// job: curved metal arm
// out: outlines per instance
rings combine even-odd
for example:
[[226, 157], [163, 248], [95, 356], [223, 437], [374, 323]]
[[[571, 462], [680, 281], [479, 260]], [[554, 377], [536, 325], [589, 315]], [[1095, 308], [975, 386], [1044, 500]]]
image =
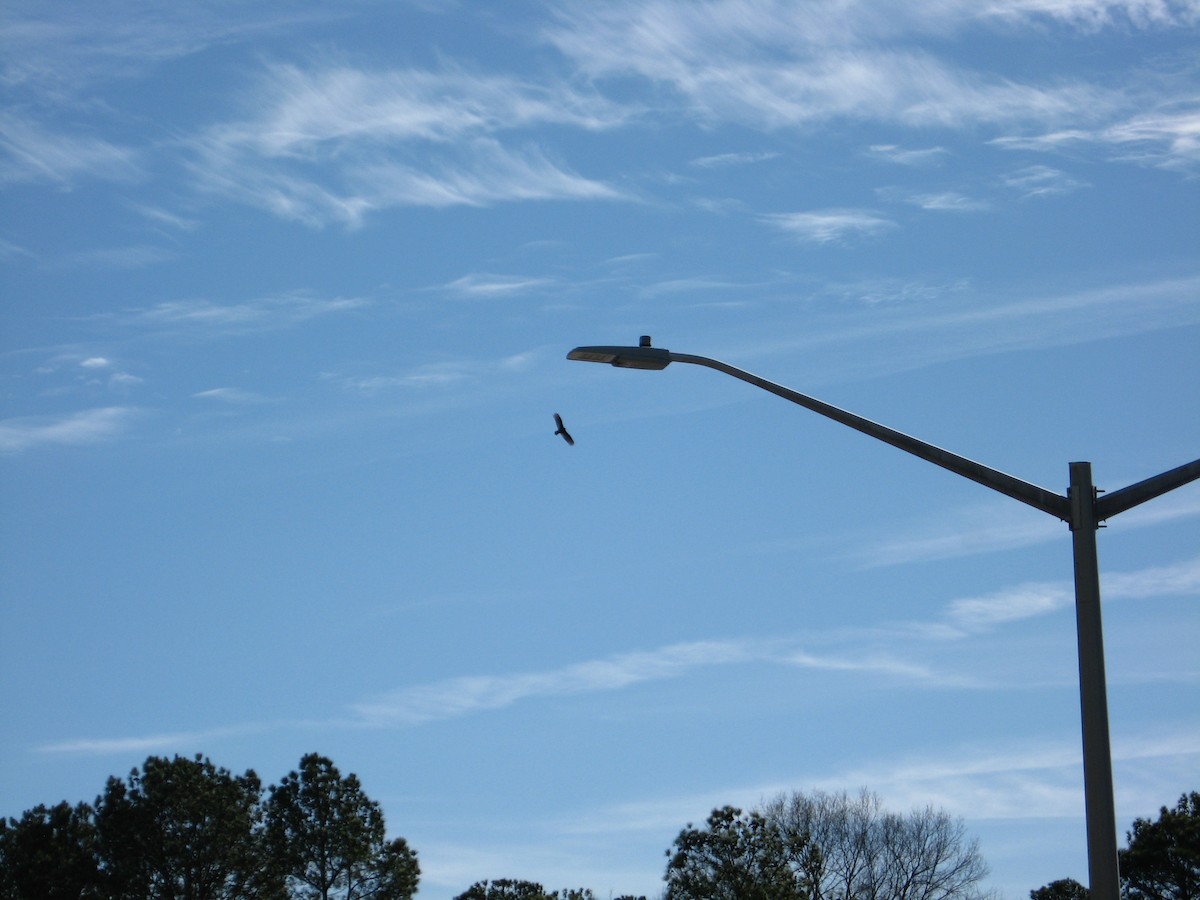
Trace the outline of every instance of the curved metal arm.
[[762, 378], [721, 361], [705, 357], [667, 351], [670, 361], [701, 365], [730, 375], [942, 467], [1066, 521], [1070, 521], [1069, 501], [1066, 497], [885, 426]]
[[[653, 347], [648, 337], [643, 337], [640, 346], [589, 346], [574, 348], [567, 357], [574, 360], [608, 363], [616, 367], [656, 370], [664, 369], [673, 361], [711, 368], [739, 379], [965, 477], [1067, 522], [1074, 529], [1079, 526], [1067, 495], [1061, 495], [793, 390], [716, 359]], [[1200, 477], [1200, 459], [1094, 499], [1089, 521], [1098, 523]]]

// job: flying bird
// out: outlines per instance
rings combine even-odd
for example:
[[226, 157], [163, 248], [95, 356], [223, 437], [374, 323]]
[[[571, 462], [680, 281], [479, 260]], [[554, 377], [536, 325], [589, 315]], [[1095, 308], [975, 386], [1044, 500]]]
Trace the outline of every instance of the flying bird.
[[568, 445], [573, 446], [575, 442], [573, 438], [565, 428], [561, 417], [558, 413], [554, 413], [554, 419], [558, 429], [553, 434], [561, 435]]

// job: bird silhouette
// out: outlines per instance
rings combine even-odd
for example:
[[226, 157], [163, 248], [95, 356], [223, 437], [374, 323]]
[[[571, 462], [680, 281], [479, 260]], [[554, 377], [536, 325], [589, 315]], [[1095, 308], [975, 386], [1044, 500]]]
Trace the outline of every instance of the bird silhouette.
[[575, 442], [573, 438], [565, 428], [561, 417], [558, 413], [554, 413], [554, 419], [558, 429], [553, 434], [561, 435], [568, 445], [573, 446]]

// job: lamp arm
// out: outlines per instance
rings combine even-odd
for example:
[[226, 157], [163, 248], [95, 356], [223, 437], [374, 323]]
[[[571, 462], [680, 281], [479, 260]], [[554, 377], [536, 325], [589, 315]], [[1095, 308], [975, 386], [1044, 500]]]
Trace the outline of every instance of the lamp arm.
[[1097, 522], [1102, 521], [1190, 482], [1200, 478], [1200, 458], [1163, 473], [1106, 494], [1095, 501], [1095, 515]]
[[[1025, 481], [793, 390], [718, 360], [690, 354], [669, 352], [670, 361], [705, 366], [746, 382], [923, 459], [1066, 521], [1070, 522], [1070, 506], [1067, 497]], [[1198, 471], [1193, 477], [1200, 477], [1200, 461], [1197, 461]]]

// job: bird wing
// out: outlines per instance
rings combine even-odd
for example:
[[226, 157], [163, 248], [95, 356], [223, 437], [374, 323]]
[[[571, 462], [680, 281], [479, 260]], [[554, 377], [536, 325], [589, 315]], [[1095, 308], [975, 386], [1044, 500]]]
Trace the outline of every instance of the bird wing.
[[554, 418], [557, 426], [556, 435], [561, 435], [568, 444], [568, 445], [573, 446], [575, 442], [573, 438], [565, 428], [561, 417], [558, 413], [554, 413]]

